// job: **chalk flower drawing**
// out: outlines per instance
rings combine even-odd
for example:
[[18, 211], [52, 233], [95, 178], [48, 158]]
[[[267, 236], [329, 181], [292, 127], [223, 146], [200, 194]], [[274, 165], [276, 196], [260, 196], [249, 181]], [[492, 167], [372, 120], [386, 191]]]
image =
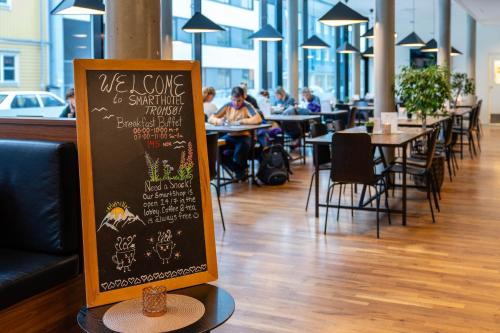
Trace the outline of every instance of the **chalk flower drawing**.
[[171, 230], [168, 229], [166, 232], [159, 231], [158, 233], [157, 242], [154, 244], [153, 251], [157, 253], [158, 257], [162, 260], [162, 264], [168, 263], [172, 255], [173, 250], [176, 244], [172, 240], [172, 235]]
[[120, 228], [122, 228], [127, 225], [137, 222], [141, 222], [144, 226], [145, 224], [138, 215], [136, 215], [129, 211], [128, 205], [124, 202], [117, 202], [119, 201], [108, 204], [107, 209], [106, 208], [107, 213], [99, 226], [98, 231], [104, 226], [106, 226], [113, 230], [118, 232]]
[[176, 170], [170, 165], [168, 160], [163, 160], [162, 163], [163, 168], [161, 176], [160, 173], [160, 158], [153, 159], [148, 153], [145, 153], [146, 164], [148, 169], [149, 179], [150, 181], [155, 182], [166, 180], [190, 180], [193, 176], [193, 169], [194, 165], [193, 154], [194, 156], [192, 142], [188, 142], [187, 151], [182, 151], [180, 157], [180, 161], [179, 166], [176, 173], [172, 172]]
[[124, 272], [129, 271], [130, 273], [130, 268], [135, 261], [135, 245], [133, 242], [136, 236], [136, 235], [125, 237], [117, 237], [115, 244], [115, 248], [116, 252], [112, 257], [112, 261], [116, 264], [116, 269]]

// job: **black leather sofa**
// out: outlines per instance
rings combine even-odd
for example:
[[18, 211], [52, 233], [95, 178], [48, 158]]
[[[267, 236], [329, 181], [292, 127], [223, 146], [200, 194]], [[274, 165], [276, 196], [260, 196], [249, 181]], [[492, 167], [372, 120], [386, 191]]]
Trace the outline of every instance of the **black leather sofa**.
[[73, 143], [15, 140], [0, 140], [0, 310], [49, 289], [78, 275], [80, 271], [80, 239], [79, 235], [80, 215], [77, 156], [76, 149]]

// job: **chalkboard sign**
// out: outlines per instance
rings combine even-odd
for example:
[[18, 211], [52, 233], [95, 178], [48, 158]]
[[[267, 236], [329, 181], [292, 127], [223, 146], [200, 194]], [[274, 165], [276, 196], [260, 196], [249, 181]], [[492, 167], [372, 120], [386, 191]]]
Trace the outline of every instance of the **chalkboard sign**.
[[217, 272], [206, 142], [202, 104], [199, 63], [187, 61], [162, 61], [74, 60], [77, 110], [77, 130], [81, 187], [84, 258], [87, 304], [91, 307], [137, 297], [146, 285], [163, 284], [170, 290], [216, 280]]

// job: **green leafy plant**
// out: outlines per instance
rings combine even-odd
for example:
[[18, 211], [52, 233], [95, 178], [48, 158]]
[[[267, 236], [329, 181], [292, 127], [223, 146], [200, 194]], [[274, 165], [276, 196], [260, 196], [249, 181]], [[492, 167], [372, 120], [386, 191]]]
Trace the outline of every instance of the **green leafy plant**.
[[453, 93], [453, 97], [454, 105], [456, 106], [458, 102], [458, 98], [462, 95], [471, 95], [475, 94], [475, 84], [473, 79], [470, 79], [466, 73], [459, 73], [457, 72], [452, 74], [451, 79], [451, 88]]
[[404, 67], [398, 77], [399, 86], [397, 91], [400, 98], [403, 101], [408, 113], [419, 113], [424, 121], [424, 127], [426, 117], [435, 115], [443, 109], [445, 102], [451, 98], [451, 88], [449, 71], [444, 67], [434, 66], [420, 69], [409, 67]]

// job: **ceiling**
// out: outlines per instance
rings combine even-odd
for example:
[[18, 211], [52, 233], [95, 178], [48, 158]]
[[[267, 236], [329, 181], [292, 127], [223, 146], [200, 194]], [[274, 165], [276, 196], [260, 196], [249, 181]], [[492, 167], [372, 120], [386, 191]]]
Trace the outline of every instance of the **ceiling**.
[[500, 0], [454, 0], [458, 3], [472, 16], [481, 24], [494, 25], [500, 25]]

